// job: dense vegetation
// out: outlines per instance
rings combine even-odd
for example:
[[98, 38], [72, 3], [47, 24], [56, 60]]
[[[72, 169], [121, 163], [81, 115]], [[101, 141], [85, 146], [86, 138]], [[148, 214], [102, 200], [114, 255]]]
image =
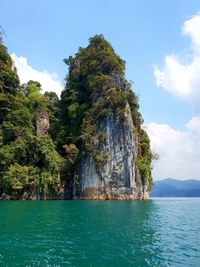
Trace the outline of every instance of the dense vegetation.
[[[63, 163], [63, 159], [59, 154], [51, 137], [55, 137], [54, 127], [57, 122], [56, 116], [58, 112], [58, 98], [55, 93], [49, 93], [41, 94], [41, 87], [39, 83], [34, 81], [30, 81], [26, 84], [20, 86], [18, 77], [11, 58], [7, 52], [7, 48], [0, 42], [0, 124], [0, 188], [1, 192], [12, 193], [17, 196], [22, 195], [25, 191], [28, 194], [35, 191], [39, 196], [45, 197], [46, 193], [54, 195], [57, 191], [59, 183], [59, 174], [62, 168]], [[36, 134], [35, 122], [38, 115], [42, 111], [48, 111], [52, 127], [49, 135], [45, 137], [38, 137]]]
[[[131, 89], [131, 84], [124, 79], [125, 62], [116, 55], [112, 47], [103, 36], [99, 35], [91, 38], [87, 48], [80, 48], [76, 55], [64, 60], [69, 69], [66, 79], [66, 85], [60, 100], [54, 92], [41, 93], [41, 85], [36, 81], [30, 81], [26, 84], [20, 85], [16, 70], [4, 44], [0, 41], [0, 171], [0, 191], [20, 197], [26, 193], [30, 196], [31, 192], [41, 198], [57, 196], [62, 185], [66, 184], [70, 187], [75, 170], [80, 158], [81, 153], [91, 153], [99, 169], [106, 162], [106, 155], [99, 154], [97, 143], [101, 143], [105, 138], [105, 133], [101, 132], [96, 133], [99, 123], [106, 115], [115, 113], [124, 124], [124, 115], [127, 101], [129, 103], [135, 128], [135, 132], [138, 136], [137, 165], [144, 184], [147, 178], [150, 186], [152, 182], [151, 173], [151, 155], [149, 139], [145, 131], [141, 128], [142, 122], [137, 97]], [[36, 120], [43, 111], [48, 112], [51, 126], [48, 135], [38, 137], [36, 129]], [[122, 82], [127, 91], [122, 91], [117, 84], [113, 84], [113, 78], [122, 77], [118, 84]]]
[[103, 166], [107, 159], [107, 155], [102, 155], [99, 148], [106, 137], [104, 132], [97, 131], [103, 118], [110, 115], [115, 114], [121, 121], [121, 123], [125, 123], [125, 118], [126, 104], [129, 103], [135, 128], [135, 133], [138, 137], [137, 166], [144, 185], [148, 181], [150, 191], [152, 185], [151, 168], [151, 162], [152, 154], [150, 148], [150, 142], [146, 133], [141, 127], [143, 121], [139, 109], [138, 98], [132, 90], [129, 82], [124, 79], [125, 62], [116, 54], [110, 44], [106, 41], [102, 35], [98, 35], [90, 39], [88, 47], [79, 49], [78, 53], [74, 56], [64, 60], [69, 67], [69, 73], [66, 79], [66, 86], [61, 96], [61, 119], [63, 127], [63, 136], [62, 143], [73, 144], [77, 150], [91, 155], [96, 164], [97, 170]]

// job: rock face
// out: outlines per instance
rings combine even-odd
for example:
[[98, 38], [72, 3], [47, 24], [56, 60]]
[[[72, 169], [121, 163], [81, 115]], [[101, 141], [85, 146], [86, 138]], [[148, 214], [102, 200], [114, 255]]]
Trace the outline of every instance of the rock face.
[[[127, 101], [123, 117], [123, 122], [114, 112], [105, 116], [100, 123], [95, 135], [98, 136], [103, 133], [105, 139], [99, 144], [99, 139], [94, 145], [93, 149], [97, 151], [99, 156], [101, 154], [100, 164], [93, 155], [88, 156], [83, 153], [78, 171], [75, 176], [74, 187], [74, 198], [87, 199], [149, 199], [148, 190], [148, 181], [144, 182], [142, 180], [136, 163], [137, 159], [138, 143], [139, 141], [137, 132], [133, 122], [130, 106]], [[112, 74], [113, 82], [108, 86], [120, 88], [121, 91], [126, 92], [126, 88], [125, 81], [117, 75]]]
[[122, 124], [118, 118], [113, 115], [111, 116], [107, 116], [102, 122], [99, 131], [106, 133], [106, 139], [102, 144], [99, 152], [107, 158], [105, 165], [101, 167], [97, 167], [94, 159], [90, 156], [82, 156], [78, 177], [80, 180], [79, 194], [77, 194], [76, 187], [74, 191], [75, 198], [90, 199], [147, 199], [148, 195], [147, 188], [143, 186], [137, 170], [136, 163], [137, 144], [138, 142], [137, 138], [134, 133], [134, 128], [129, 106], [127, 105], [124, 124]]
[[131, 85], [125, 78], [125, 62], [116, 54], [111, 46], [102, 35], [97, 35], [90, 39], [89, 45], [85, 48], [80, 48], [74, 57], [70, 57], [64, 61], [69, 67], [69, 73], [66, 79], [66, 84], [65, 89], [62, 93], [61, 98], [63, 128], [66, 132], [65, 143], [68, 146], [74, 145], [79, 151], [77, 159], [74, 161], [73, 156], [68, 153], [66, 155], [69, 159], [69, 166], [71, 166], [71, 171], [65, 187], [66, 195], [75, 199], [147, 199], [152, 182], [151, 171], [151, 159], [150, 142], [146, 133], [142, 128], [142, 119], [136, 94], [131, 90]]
[[41, 112], [37, 118], [36, 121], [36, 128], [37, 136], [39, 136], [39, 137], [47, 135], [48, 133], [49, 127], [50, 129], [49, 117], [47, 112]]

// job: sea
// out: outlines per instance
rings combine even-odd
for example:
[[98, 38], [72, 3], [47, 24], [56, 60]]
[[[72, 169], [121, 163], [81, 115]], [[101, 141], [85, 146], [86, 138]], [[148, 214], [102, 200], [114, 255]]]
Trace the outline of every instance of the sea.
[[0, 267], [29, 266], [53, 266], [57, 267], [61, 266], [80, 267], [126, 267], [130, 266], [143, 267], [153, 266], [196, 267], [200, 267], [200, 198], [154, 198], [147, 201], [141, 201], [137, 200], [131, 201], [110, 200], [102, 201], [77, 200], [67, 201], [0, 201]]

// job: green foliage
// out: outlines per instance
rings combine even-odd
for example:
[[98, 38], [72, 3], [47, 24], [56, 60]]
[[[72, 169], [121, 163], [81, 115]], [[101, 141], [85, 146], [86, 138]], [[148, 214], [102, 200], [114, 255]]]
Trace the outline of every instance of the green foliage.
[[32, 133], [34, 128], [32, 122], [32, 116], [29, 110], [25, 107], [24, 107], [14, 111], [10, 112], [6, 117], [2, 124], [3, 142], [5, 144], [6, 144], [11, 141], [14, 141], [16, 137], [24, 135], [27, 135], [28, 133]]
[[[69, 74], [66, 78], [66, 86], [61, 96], [61, 117], [63, 134], [61, 139], [61, 143], [70, 144], [75, 144], [78, 149], [92, 156], [96, 164], [97, 168], [101, 168], [106, 162], [105, 157], [100, 153], [102, 140], [105, 140], [105, 133], [98, 135], [100, 124], [103, 119], [109, 116], [115, 116], [119, 119], [121, 123], [127, 123], [125, 116], [128, 103], [129, 104], [134, 125], [134, 131], [139, 140], [137, 157], [138, 168], [144, 184], [148, 182], [151, 187], [151, 155], [149, 139], [147, 135], [141, 128], [143, 121], [139, 109], [138, 98], [131, 88], [131, 83], [127, 82], [124, 77], [125, 62], [116, 54], [110, 44], [106, 41], [102, 35], [97, 35], [89, 39], [89, 45], [85, 48], [80, 48], [78, 52], [74, 57], [71, 56], [63, 61], [69, 66]], [[118, 82], [115, 81], [117, 76]], [[84, 105], [83, 109], [80, 108]]]
[[12, 96], [15, 96], [17, 92], [19, 85], [19, 79], [11, 58], [7, 51], [7, 49], [3, 44], [1, 39], [0, 44], [0, 125], [2, 122], [4, 117], [8, 114], [12, 107], [11, 106], [11, 102]]
[[150, 147], [150, 141], [148, 136], [146, 132], [142, 129], [140, 129], [139, 132], [139, 136], [138, 153], [137, 164], [142, 180], [144, 184], [148, 184], [148, 190], [150, 191], [152, 187], [151, 165], [152, 155], [152, 153]]
[[72, 171], [77, 161], [79, 153], [79, 149], [73, 144], [65, 145], [67, 144], [63, 145], [64, 151], [65, 149], [66, 158], [65, 162], [65, 166], [68, 171]]
[[16, 163], [14, 164], [9, 166], [9, 167], [6, 173], [3, 177], [3, 183], [4, 191], [5, 191], [9, 193], [13, 191], [20, 197], [21, 194], [25, 191], [31, 193], [37, 191], [41, 193], [46, 197], [46, 194], [51, 191], [52, 193], [52, 191], [56, 192], [56, 190], [58, 190], [59, 181], [57, 176], [53, 174], [46, 171], [42, 171], [38, 168], [34, 168], [33, 166], [23, 166]]
[[[72, 178], [81, 158], [81, 153], [91, 155], [97, 167], [97, 171], [104, 167], [108, 160], [108, 155], [101, 153], [102, 147], [107, 139], [106, 133], [100, 128], [102, 121], [110, 116], [115, 116], [120, 123], [127, 123], [125, 117], [127, 106], [129, 104], [134, 125], [134, 130], [138, 138], [137, 166], [144, 183], [148, 183], [150, 189], [152, 181], [150, 164], [152, 157], [148, 135], [141, 129], [142, 119], [139, 109], [138, 98], [132, 90], [131, 85], [124, 79], [125, 62], [117, 55], [110, 44], [106, 41], [102, 35], [97, 35], [89, 39], [89, 45], [85, 48], [80, 48], [76, 55], [63, 61], [68, 65], [69, 72], [66, 78], [66, 85], [61, 95], [61, 101], [54, 92], [46, 92], [42, 94], [40, 82], [30, 80], [27, 84], [19, 85], [19, 79], [11, 58], [0, 37], [0, 171], [0, 191], [4, 190], [10, 194], [14, 193], [20, 196], [25, 192], [37, 192], [45, 197], [51, 193], [58, 193], [59, 177], [72, 185]], [[36, 119], [41, 112], [48, 112], [51, 127], [47, 136], [37, 137], [36, 132]]]
[[32, 145], [34, 146], [34, 150], [33, 150], [35, 158], [34, 159], [34, 163], [41, 168], [44, 168], [50, 171], [51, 172], [58, 172], [62, 166], [62, 159], [61, 157], [55, 149], [55, 147], [51, 138], [49, 137], [34, 137], [32, 141]]
[[14, 164], [9, 166], [8, 170], [6, 173], [3, 178], [4, 189], [9, 191], [10, 189], [16, 190], [21, 192], [22, 190], [31, 186], [34, 185], [34, 175], [33, 177], [34, 172], [33, 167], [23, 166], [20, 165], [16, 163]]
[[14, 145], [7, 145], [0, 147], [0, 162], [1, 170], [5, 169], [6, 167], [15, 162], [15, 160], [16, 150]]
[[56, 145], [59, 143], [60, 125], [60, 102], [58, 97], [56, 93], [54, 92], [45, 92], [44, 95], [45, 99], [46, 107], [45, 109], [48, 111], [49, 117], [50, 126], [49, 133], [55, 145]]
[[36, 81], [30, 80], [27, 84], [23, 84], [21, 87], [21, 92], [22, 90], [23, 94], [27, 96], [33, 93], [40, 93], [41, 91], [41, 85], [40, 83]]
[[2, 93], [6, 94], [6, 93], [10, 94], [15, 95], [16, 92], [19, 86], [19, 79], [15, 68], [14, 67], [12, 60], [10, 56], [7, 51], [6, 47], [0, 41], [0, 93]]
[[99, 152], [94, 156], [94, 160], [97, 168], [100, 168], [104, 167], [108, 160], [108, 155], [105, 155]]
[[[41, 86], [39, 82], [35, 81], [30, 81], [26, 84], [19, 86], [19, 80], [11, 58], [7, 51], [6, 47], [0, 41], [0, 171], [0, 191], [4, 190], [11, 194], [14, 192], [20, 196], [24, 191], [37, 192], [44, 194], [51, 192], [57, 192], [60, 173], [63, 169], [64, 164], [64, 160], [61, 155], [57, 152], [56, 148], [51, 136], [56, 140], [58, 134], [59, 116], [59, 100], [56, 94], [52, 92], [47, 92], [41, 95]], [[51, 126], [50, 136], [40, 137], [36, 136], [36, 119], [39, 113], [46, 111], [49, 115]]]
[[30, 93], [26, 99], [26, 103], [25, 104], [34, 115], [37, 116], [40, 112], [48, 110], [47, 109], [47, 101], [45, 97], [39, 93], [37, 92], [34, 92]]
[[95, 102], [101, 95], [104, 90], [108, 89], [112, 79], [111, 74], [114, 72], [123, 75], [124, 71], [124, 62], [115, 53], [110, 44], [106, 41], [102, 35], [97, 35], [90, 39], [90, 42], [87, 48], [80, 48], [75, 57], [70, 57], [64, 60], [69, 66], [69, 74], [66, 78], [66, 87], [61, 96], [61, 115], [63, 127], [66, 134], [63, 138], [62, 143], [75, 143], [79, 142], [79, 137], [81, 134], [81, 125], [88, 111], [96, 104]]
[[56, 93], [54, 92], [45, 92], [44, 95], [48, 102], [48, 108], [53, 111], [57, 111], [58, 112], [59, 103], [59, 99]]

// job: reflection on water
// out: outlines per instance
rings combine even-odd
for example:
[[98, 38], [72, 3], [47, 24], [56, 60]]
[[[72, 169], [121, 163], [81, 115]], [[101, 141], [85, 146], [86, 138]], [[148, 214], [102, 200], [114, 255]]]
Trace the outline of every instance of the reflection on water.
[[119, 267], [134, 266], [140, 267], [157, 266], [199, 266], [200, 256], [199, 231], [200, 233], [199, 218], [200, 218], [199, 209], [200, 199], [156, 199], [148, 201], [30, 201], [0, 202], [0, 227], [1, 231], [0, 240], [0, 266], [95, 266], [103, 267], [112, 266]]

